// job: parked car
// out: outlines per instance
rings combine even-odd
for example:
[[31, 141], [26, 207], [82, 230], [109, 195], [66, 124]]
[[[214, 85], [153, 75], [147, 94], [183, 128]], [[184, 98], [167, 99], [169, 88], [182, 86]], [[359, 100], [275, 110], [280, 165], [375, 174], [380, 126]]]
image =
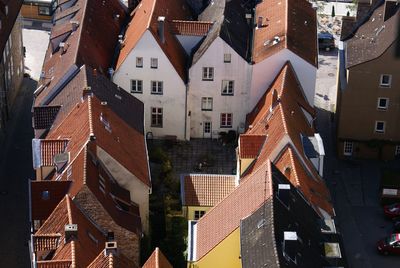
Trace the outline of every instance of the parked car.
[[394, 254], [399, 254], [400, 256], [400, 233], [395, 233], [393, 234], [392, 234], [386, 238], [379, 241], [378, 240], [377, 246], [377, 250], [381, 253], [385, 255]]
[[327, 32], [322, 32], [318, 34], [318, 46], [320, 50], [330, 51], [330, 50], [335, 48], [335, 39], [332, 34], [331, 34]]
[[396, 217], [400, 216], [400, 203], [395, 203], [393, 204], [384, 206], [384, 212], [385, 216], [392, 219]]

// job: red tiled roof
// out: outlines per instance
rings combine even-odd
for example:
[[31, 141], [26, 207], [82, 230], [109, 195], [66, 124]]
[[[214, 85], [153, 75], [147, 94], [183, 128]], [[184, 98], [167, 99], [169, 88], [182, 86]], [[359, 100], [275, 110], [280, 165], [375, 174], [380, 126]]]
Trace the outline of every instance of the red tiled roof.
[[264, 203], [272, 194], [272, 186], [271, 167], [269, 162], [266, 162], [265, 164], [251, 174], [249, 178], [242, 182], [236, 189], [202, 217], [197, 223], [197, 227], [196, 260], [199, 260], [203, 257], [236, 229], [240, 226], [240, 220], [250, 215]]
[[117, 255], [113, 254], [106, 255], [104, 249], [97, 257], [87, 268], [135, 268], [137, 267], [133, 262], [128, 259], [123, 254], [119, 253]]
[[[60, 234], [59, 242], [51, 260], [56, 261], [71, 261], [71, 265], [77, 264], [80, 267], [85, 267], [91, 263], [101, 251], [102, 248], [97, 245], [105, 245], [106, 237], [104, 230], [101, 230], [90, 221], [80, 210], [74, 203], [69, 196], [66, 196], [57, 206], [49, 217], [34, 235], [40, 239], [35, 241], [34, 247], [40, 251], [35, 252], [40, 259], [41, 254], [48, 252], [41, 250], [45, 249], [40, 245], [47, 244], [51, 244], [52, 240], [54, 243], [54, 234]], [[65, 241], [65, 224], [77, 224], [78, 230], [77, 237], [69, 241]], [[46, 235], [50, 241], [44, 242]]]
[[61, 107], [60, 105], [56, 106], [34, 107], [33, 110], [34, 128], [37, 129], [46, 129], [50, 128], [58, 113]]
[[259, 154], [262, 147], [266, 139], [266, 135], [241, 135], [239, 138], [239, 142], [240, 146], [239, 148], [240, 158], [256, 158]]
[[[286, 169], [289, 165], [293, 172], [288, 179], [303, 192], [304, 196], [316, 207], [322, 208], [333, 216], [333, 208], [330, 202], [330, 195], [324, 182], [311, 162], [305, 155], [301, 135], [306, 136], [314, 136], [314, 127], [310, 125], [302, 109], [307, 110], [313, 117], [316, 111], [307, 103], [295, 73], [289, 62], [287, 63], [251, 113], [247, 117], [249, 128], [243, 136], [258, 134], [267, 136], [266, 141], [257, 158], [247, 172], [248, 174], [262, 166], [270, 159], [275, 163], [277, 160], [277, 166], [283, 174], [288, 175]], [[246, 175], [243, 179], [247, 179]]]
[[44, 140], [41, 140], [40, 144], [41, 156], [41, 165], [44, 166], [53, 166], [54, 164], [54, 156], [61, 153], [64, 153], [69, 141], [69, 140], [65, 139], [61, 139], [55, 140], [48, 139]]
[[209, 31], [213, 24], [212, 22], [196, 21], [171, 20], [173, 21], [170, 24], [172, 33], [178, 35], [202, 36], [203, 36], [207, 35], [208, 31]]
[[[317, 27], [316, 12], [308, 1], [304, 0], [271, 0], [267, 1], [260, 1], [256, 6], [255, 18], [263, 17], [263, 27], [255, 29], [254, 38], [253, 55], [253, 59], [256, 63], [260, 62], [283, 49], [287, 48], [311, 64], [317, 67]], [[274, 37], [279, 37], [280, 41], [273, 46]]]
[[60, 241], [61, 236], [60, 232], [55, 234], [49, 234], [35, 235], [33, 236], [34, 252], [43, 251], [56, 250], [58, 246]]
[[218, 203], [230, 193], [232, 192], [235, 187], [235, 175], [221, 175], [199, 174], [191, 174], [183, 177], [181, 184], [183, 188], [183, 199], [182, 201], [184, 206], [207, 206], [211, 207]]
[[157, 246], [151, 255], [147, 260], [146, 263], [141, 267], [144, 268], [173, 268], [173, 267], [169, 262], [168, 260], [161, 251]]
[[[174, 67], [177, 73], [179, 74], [183, 81], [186, 81], [186, 53], [172, 32], [171, 27], [169, 22], [173, 20], [187, 20], [191, 18], [190, 9], [184, 0], [166, 1], [168, 0], [142, 0], [134, 12], [133, 17], [126, 31], [124, 45], [121, 50], [116, 66], [116, 70], [119, 68], [139, 41], [146, 30], [149, 30]], [[159, 38], [158, 29], [158, 16], [165, 16], [165, 28], [164, 32], [165, 41], [163, 44]]]

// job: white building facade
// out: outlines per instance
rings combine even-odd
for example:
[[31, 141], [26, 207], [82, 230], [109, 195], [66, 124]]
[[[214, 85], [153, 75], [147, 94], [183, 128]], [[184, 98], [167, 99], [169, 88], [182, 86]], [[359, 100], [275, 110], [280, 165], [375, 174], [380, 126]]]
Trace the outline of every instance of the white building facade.
[[148, 136], [150, 132], [153, 137], [158, 138], [164, 138], [170, 136], [176, 136], [177, 139], [184, 140], [189, 138], [187, 131], [188, 126], [186, 110], [187, 106], [186, 92], [187, 88], [185, 83], [172, 64], [150, 31], [146, 30], [136, 45], [127, 56], [125, 61], [115, 70], [112, 81], [129, 92], [144, 103], [145, 115], [145, 131]]
[[189, 102], [190, 124], [190, 136], [193, 138], [217, 138], [220, 132], [227, 132], [231, 130], [241, 133], [244, 131], [246, 115], [249, 110], [249, 92], [251, 81], [251, 66], [234, 50], [220, 37], [217, 37], [198, 60], [192, 65], [189, 71]]

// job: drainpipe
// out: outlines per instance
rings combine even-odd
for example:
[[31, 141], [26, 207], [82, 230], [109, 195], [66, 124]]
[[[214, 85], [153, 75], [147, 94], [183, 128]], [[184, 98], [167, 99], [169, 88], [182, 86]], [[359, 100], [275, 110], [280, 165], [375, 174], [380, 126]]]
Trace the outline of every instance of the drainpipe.
[[187, 106], [188, 99], [189, 83], [188, 81], [185, 85], [185, 110], [184, 108], [185, 113], [184, 128], [184, 136], [185, 142], [187, 139], [187, 125], [188, 109], [188, 104]]

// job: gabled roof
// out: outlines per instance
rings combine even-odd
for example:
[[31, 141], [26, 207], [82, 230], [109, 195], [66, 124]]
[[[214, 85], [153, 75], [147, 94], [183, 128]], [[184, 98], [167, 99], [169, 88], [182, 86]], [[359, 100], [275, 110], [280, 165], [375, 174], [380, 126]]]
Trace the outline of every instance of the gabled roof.
[[[254, 30], [254, 40], [252, 60], [256, 63], [260, 62], [283, 49], [287, 48], [312, 65], [317, 67], [317, 26], [316, 11], [307, 0], [270, 0], [268, 1], [259, 1], [256, 5], [255, 20], [262, 18], [262, 27], [259, 27]], [[275, 36], [279, 41], [274, 44]]]
[[[72, 79], [82, 65], [86, 64], [98, 70], [98, 72], [106, 74], [112, 65], [115, 49], [117, 45], [119, 35], [125, 20], [125, 10], [120, 1], [104, 1], [100, 4], [95, 0], [77, 0], [69, 7], [65, 9], [57, 8], [54, 15], [54, 27], [51, 34], [49, 46], [46, 52], [42, 72], [42, 76], [39, 82], [39, 87], [35, 94], [35, 106], [49, 105], [49, 98], [58, 93]], [[60, 43], [64, 43], [64, 48], [61, 48]]]
[[[57, 263], [62, 263], [69, 262], [71, 266], [86, 267], [98, 255], [106, 241], [106, 231], [93, 224], [86, 216], [76, 205], [69, 196], [65, 196], [60, 202], [45, 222], [33, 236], [33, 243], [38, 258], [37, 265], [45, 265], [50, 262], [54, 265]], [[65, 224], [77, 224], [77, 236], [73, 239], [65, 240]], [[49, 251], [55, 251], [51, 259], [41, 260], [41, 257], [46, 255]], [[45, 242], [50, 240], [50, 242]]]
[[256, 158], [259, 154], [262, 147], [267, 138], [265, 135], [241, 135], [239, 138], [239, 144], [240, 148], [239, 149], [240, 157], [241, 159], [246, 158]]
[[290, 63], [286, 63], [270, 87], [262, 97], [254, 109], [247, 117], [248, 130], [241, 136], [254, 135], [266, 135], [266, 140], [259, 154], [253, 163], [248, 169], [243, 179], [246, 180], [249, 175], [255, 170], [264, 165], [270, 159], [276, 164], [282, 173], [288, 176], [292, 183], [302, 191], [308, 201], [314, 205], [317, 211], [321, 216], [334, 215], [333, 207], [330, 201], [330, 196], [327, 187], [310, 160], [306, 157], [301, 136], [314, 136], [314, 129], [306, 117], [305, 112], [312, 116], [315, 115], [315, 111], [307, 102], [305, 98], [300, 84]]
[[[166, 1], [168, 0], [142, 0], [132, 13], [133, 15], [132, 19], [126, 31], [125, 35], [124, 44], [120, 51], [116, 66], [117, 71], [135, 47], [147, 29], [149, 30], [183, 81], [187, 81], [186, 67], [187, 61], [184, 50], [174, 35], [170, 23], [174, 20], [190, 20], [192, 15], [189, 8], [184, 0]], [[165, 17], [164, 28], [165, 26], [164, 34], [165, 42], [162, 42], [159, 36], [158, 29], [158, 17], [160, 16]]]
[[212, 22], [194, 21], [173, 20], [170, 24], [171, 29], [172, 33], [176, 35], [197, 36], [206, 36], [213, 24]]
[[270, 165], [267, 163], [252, 173], [248, 179], [244, 181], [232, 192], [207, 213], [198, 221], [196, 225], [197, 235], [195, 249], [195, 261], [199, 260], [209, 252], [240, 226], [240, 220], [250, 215], [272, 195], [271, 174]]
[[115, 254], [109, 253], [111, 254], [106, 255], [106, 251], [104, 250], [99, 253], [99, 254], [96, 259], [94, 259], [92, 263], [89, 264], [87, 268], [136, 268], [137, 266], [131, 261], [121, 253]]
[[365, 18], [362, 24], [359, 22], [350, 38], [346, 40], [346, 68], [350, 68], [359, 64], [373, 60], [379, 57], [397, 40], [399, 35], [398, 32], [399, 26], [398, 24], [400, 16], [400, 9], [398, 5], [393, 7], [393, 15], [386, 17], [384, 13], [389, 11], [385, 10], [386, 4], [381, 1], [379, 1], [376, 8], [367, 16]]
[[211, 207], [215, 205], [229, 194], [235, 187], [235, 175], [224, 175], [202, 174], [190, 174], [188, 175], [181, 176], [181, 183], [182, 205], [185, 206], [206, 206]]
[[251, 44], [250, 40], [251, 36], [251, 28], [246, 19], [246, 13], [251, 14], [252, 6], [251, 1], [231, 0], [233, 1], [217, 0], [213, 0], [198, 17], [198, 21], [209, 21], [214, 23], [204, 40], [194, 54], [192, 61], [193, 66], [201, 57], [216, 38], [220, 37], [245, 60], [249, 61], [251, 56]]
[[173, 268], [173, 267], [169, 262], [168, 260], [158, 247], [156, 247], [152, 254], [150, 256], [142, 267], [143, 268]]

